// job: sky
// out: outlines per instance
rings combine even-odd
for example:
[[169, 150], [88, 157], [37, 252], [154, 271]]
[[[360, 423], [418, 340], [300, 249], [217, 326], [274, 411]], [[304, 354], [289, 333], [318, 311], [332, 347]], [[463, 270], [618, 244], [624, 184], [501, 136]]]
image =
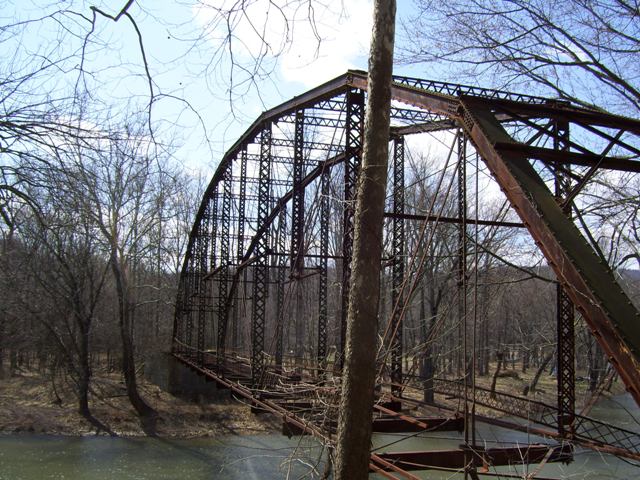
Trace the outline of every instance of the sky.
[[[218, 10], [232, 9], [239, 0], [135, 0], [128, 11], [136, 23], [141, 37], [127, 17], [120, 17], [117, 23], [97, 13], [93, 30], [90, 26], [93, 5], [114, 18], [127, 0], [11, 0], [0, 3], [0, 25], [29, 21], [0, 33], [0, 62], [13, 70], [18, 63], [26, 73], [41, 59], [67, 59], [55, 74], [32, 83], [28, 89], [58, 90], [87, 86], [92, 98], [111, 105], [108, 117], [122, 121], [116, 112], [145, 108], [150, 100], [150, 89], [142, 56], [143, 49], [151, 76], [154, 97], [150, 116], [159, 138], [170, 138], [175, 158], [187, 168], [212, 174], [224, 153], [262, 112], [337, 76], [351, 68], [366, 70], [373, 15], [373, 0], [243, 0], [246, 10], [223, 18]], [[410, 15], [413, 0], [399, 0], [398, 5], [398, 24]], [[396, 73], [423, 76], [417, 67], [396, 68]], [[78, 74], [81, 65], [86, 74]]]
[[[186, 166], [212, 172], [224, 153], [260, 113], [337, 76], [352, 68], [366, 70], [372, 22], [373, 5], [371, 0], [330, 1], [312, 1], [313, 11], [308, 10], [306, 2], [274, 2], [284, 6], [282, 13], [263, 0], [248, 3], [246, 15], [232, 17], [232, 42], [228, 43], [228, 27], [212, 7], [230, 8], [236, 0], [211, 0], [195, 5], [164, 1], [156, 2], [139, 0], [131, 11], [139, 22], [149, 63], [159, 90], [182, 100], [166, 98], [154, 105], [154, 115], [170, 124], [172, 118], [181, 128], [176, 142], [182, 145], [176, 154]], [[124, 35], [129, 38], [121, 47], [134, 66], [139, 52], [130, 25], [111, 26], [115, 35]], [[241, 69], [252, 69], [262, 54], [266, 54], [254, 84], [244, 81], [250, 76]], [[408, 16], [412, 0], [400, 0], [397, 18]], [[229, 50], [240, 67], [232, 68]], [[145, 95], [146, 85], [140, 85], [138, 94]]]
[[[65, 89], [87, 87], [92, 100], [108, 105], [109, 111], [101, 117], [120, 125], [130, 120], [133, 111], [143, 111], [138, 118], [146, 118], [152, 88], [151, 122], [157, 139], [170, 144], [171, 155], [190, 172], [209, 179], [226, 152], [262, 112], [352, 69], [366, 70], [373, 15], [372, 0], [329, 1], [325, 0], [243, 0], [247, 10], [224, 17], [216, 9], [229, 10], [240, 0], [135, 0], [128, 11], [135, 25], [124, 15], [115, 22], [104, 15], [116, 16], [126, 0], [70, 0], [55, 2], [48, 0], [0, 1], [0, 25], [17, 24], [14, 28], [0, 33], [0, 65], [21, 73], [37, 70], [40, 60], [67, 59], [47, 75], [29, 84], [29, 90], [57, 91], [60, 96], [67, 95]], [[448, 155], [451, 138], [444, 143], [425, 135], [411, 136], [409, 147], [444, 159]], [[411, 16], [413, 0], [399, 0], [397, 17], [397, 45], [404, 41], [400, 24]], [[395, 67], [396, 74], [426, 77], [423, 66]], [[105, 15], [96, 14], [94, 25], [91, 29], [92, 6], [99, 8]], [[152, 82], [150, 87], [143, 59], [144, 53]], [[104, 128], [100, 125], [84, 124], [90, 128]]]
[[[219, 155], [232, 145], [235, 141], [261, 112], [304, 92], [309, 89], [340, 75], [349, 69], [366, 69], [372, 22], [373, 5], [371, 0], [352, 0], [340, 2], [314, 2], [313, 23], [309, 19], [310, 15], [307, 9], [290, 9], [283, 12], [288, 20], [284, 21], [283, 16], [272, 8], [267, 9], [268, 2], [256, 2], [247, 9], [247, 17], [237, 21], [233, 28], [234, 40], [232, 45], [235, 60], [251, 69], [267, 43], [271, 48], [270, 54], [277, 54], [275, 61], [265, 58], [265, 67], [269, 73], [268, 78], [262, 78], [254, 85], [242, 84], [243, 74], [236, 69], [234, 73], [235, 89], [240, 95], [229, 94], [230, 61], [228, 55], [222, 55], [215, 69], [208, 70], [207, 86], [203, 88], [200, 80], [184, 93], [189, 97], [195, 88], [200, 93], [208, 89], [210, 93], [206, 109], [207, 123], [215, 126], [212, 139], [215, 154]], [[222, 44], [227, 33], [227, 25], [215, 23], [215, 12], [209, 7], [194, 7], [193, 11], [195, 28], [204, 31], [210, 47], [215, 50]], [[224, 1], [224, 7], [232, 2]], [[409, 5], [409, 0], [400, 4]]]
[[[129, 10], [141, 37], [129, 19], [122, 16], [117, 22], [97, 14], [94, 29], [89, 29], [93, 5], [114, 17], [127, 0], [0, 0], [0, 25], [35, 19], [32, 23], [21, 23], [11, 30], [0, 30], [0, 79], [10, 69], [31, 70], [35, 61], [45, 64], [48, 59], [68, 57], [63, 69], [33, 85], [43, 91], [87, 83], [94, 98], [114, 103], [113, 120], [123, 122], [122, 112], [148, 106], [150, 93], [140, 42], [144, 48], [155, 98], [150, 110], [154, 131], [166, 142], [172, 142], [172, 156], [189, 171], [210, 178], [226, 151], [262, 112], [341, 74], [351, 68], [365, 70], [372, 27], [373, 0], [242, 0], [247, 6], [246, 15], [234, 14], [226, 24], [214, 9], [231, 8], [238, 0], [135, 0]], [[413, 0], [398, 0], [396, 46], [411, 40], [404, 37], [401, 24], [411, 18]], [[395, 74], [446, 80], [440, 73], [423, 65], [395, 66]], [[425, 135], [415, 139], [410, 147], [424, 150], [445, 159], [449, 148]], [[83, 42], [89, 39], [82, 66], [87, 73], [82, 77], [78, 75]], [[501, 196], [494, 183], [489, 196]], [[251, 72], [256, 81], [248, 82]], [[231, 52], [236, 65], [232, 69]], [[257, 58], [260, 68], [254, 70]]]

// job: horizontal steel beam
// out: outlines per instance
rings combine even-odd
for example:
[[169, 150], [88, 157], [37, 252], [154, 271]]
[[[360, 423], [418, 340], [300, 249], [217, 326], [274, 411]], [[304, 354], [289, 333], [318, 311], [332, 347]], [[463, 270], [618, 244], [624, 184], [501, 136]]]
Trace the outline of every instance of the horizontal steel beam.
[[[461, 432], [464, 428], [464, 419], [461, 417], [441, 418], [427, 417], [397, 417], [395, 418], [377, 418], [373, 420], [373, 432], [380, 433], [403, 433], [431, 431], [456, 431]], [[407, 418], [412, 419], [408, 422]]]
[[499, 152], [512, 153], [530, 158], [535, 159], [562, 164], [566, 164], [586, 166], [594, 166], [598, 165], [599, 168], [620, 171], [640, 173], [640, 162], [622, 158], [602, 156], [594, 154], [570, 152], [559, 150], [555, 150], [512, 142], [496, 142], [493, 147]]
[[446, 450], [412, 451], [381, 453], [376, 454], [381, 458], [406, 471], [425, 470], [434, 467], [463, 470], [469, 462], [476, 468], [488, 469], [488, 467], [503, 466], [519, 464], [531, 464], [544, 462], [559, 462], [568, 463], [573, 461], [573, 448], [570, 444], [556, 445], [532, 444], [512, 447], [494, 447], [485, 449], [481, 446], [471, 446], [464, 448]]
[[564, 214], [553, 195], [529, 162], [525, 161], [516, 153], [497, 149], [496, 145], [510, 144], [513, 140], [495, 118], [485, 102], [468, 99], [464, 106], [463, 125], [492, 174], [511, 203], [552, 267], [559, 281], [585, 319], [594, 336], [605, 352], [638, 405], [640, 405], [640, 313], [616, 281], [610, 268], [601, 262], [572, 221]]
[[[408, 220], [436, 222], [451, 224], [461, 224], [462, 220], [458, 218], [433, 215], [428, 216], [415, 214], [396, 214], [392, 212], [385, 212], [384, 214], [385, 218], [398, 218]], [[465, 223], [471, 225], [475, 225], [475, 224], [487, 226], [494, 226], [516, 228], [526, 228], [523, 224], [519, 222], [497, 221], [493, 220], [471, 219], [465, 219]]]

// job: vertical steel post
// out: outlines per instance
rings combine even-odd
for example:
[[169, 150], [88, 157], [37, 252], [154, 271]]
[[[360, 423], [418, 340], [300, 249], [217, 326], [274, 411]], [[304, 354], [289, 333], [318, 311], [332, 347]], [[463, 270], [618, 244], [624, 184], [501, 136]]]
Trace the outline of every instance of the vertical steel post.
[[181, 353], [182, 349], [179, 344], [184, 341], [183, 334], [184, 336], [184, 320], [183, 322], [184, 308], [183, 298], [184, 292], [184, 286], [185, 280], [184, 275], [181, 275], [176, 296], [176, 305], [173, 323], [173, 336], [171, 348], [171, 353]]
[[[254, 388], [258, 386], [262, 378], [264, 370], [264, 334], [266, 309], [268, 264], [267, 265], [268, 234], [265, 230], [258, 239], [255, 250], [256, 258], [253, 269], [254, 275], [253, 281], [252, 336], [252, 353], [251, 357], [252, 381]], [[260, 138], [260, 154], [258, 172], [258, 182], [257, 223], [256, 227], [258, 231], [264, 227], [269, 211], [270, 204], [269, 197], [270, 190], [271, 150], [272, 127], [271, 123], [267, 123], [263, 126]]]
[[195, 274], [196, 280], [195, 301], [197, 305], [197, 329], [196, 352], [196, 360], [199, 365], [203, 365], [203, 360], [205, 339], [206, 309], [205, 311], [206, 301], [204, 297], [205, 284], [204, 275], [207, 271], [206, 254], [202, 251], [206, 249], [203, 244], [206, 242], [206, 235], [203, 223], [207, 221], [207, 215], [205, 214], [197, 230], [198, 234], [195, 245], [196, 249], [196, 269]]
[[[244, 255], [244, 246], [246, 201], [247, 164], [247, 152], [246, 147], [240, 152], [240, 179], [238, 197], [238, 204], [237, 243], [236, 262], [240, 264]], [[235, 350], [239, 345], [239, 317], [240, 299], [239, 288], [236, 288], [236, 297], [234, 300], [232, 335], [232, 345]], [[244, 280], [243, 287], [246, 286], [246, 268], [243, 273]]]
[[[457, 174], [457, 195], [458, 217], [460, 221], [458, 228], [457, 280], [458, 284], [458, 331], [459, 339], [464, 340], [466, 319], [466, 289], [467, 251], [466, 232], [467, 206], [466, 171], [466, 137], [462, 131], [458, 131], [457, 138], [458, 163]], [[464, 368], [466, 379], [466, 352], [459, 349], [456, 360], [457, 362], [456, 369], [459, 376]]]
[[209, 267], [211, 271], [216, 268], [218, 261], [218, 252], [217, 248], [218, 232], [218, 208], [219, 184], [216, 184], [212, 193], [212, 198], [208, 210], [208, 232], [205, 234], [212, 239], [211, 248], [209, 251]]
[[352, 269], [351, 265], [353, 246], [355, 203], [357, 180], [362, 154], [362, 138], [364, 115], [364, 92], [357, 90], [349, 90], [346, 95], [346, 105], [347, 109], [346, 118], [345, 144], [346, 158], [344, 165], [344, 200], [343, 223], [343, 262], [341, 304], [340, 347], [338, 352], [340, 369], [343, 365], [344, 350], [346, 343], [346, 329], [348, 310], [348, 303]]
[[181, 351], [186, 354], [189, 353], [187, 346], [191, 348], [193, 325], [193, 320], [191, 312], [192, 308], [191, 307], [190, 298], [193, 291], [192, 289], [193, 267], [193, 253], [188, 250], [187, 255], [185, 272], [181, 298], [182, 308], [181, 316], [182, 330], [182, 335], [180, 338], [182, 342]]
[[206, 207], [198, 229], [198, 236], [196, 242], [196, 249], [198, 257], [197, 262], [197, 301], [198, 305], [197, 336], [197, 363], [201, 366], [204, 362], [205, 338], [206, 318], [211, 306], [211, 281], [205, 278], [209, 267], [208, 256], [209, 248], [214, 249], [216, 244], [211, 238], [209, 233], [215, 220], [212, 215], [212, 212], [217, 210], [213, 205], [217, 203], [217, 187]]
[[290, 277], [296, 298], [295, 307], [291, 309], [294, 313], [293, 318], [296, 341], [296, 355], [301, 349], [301, 333], [304, 329], [304, 316], [302, 311], [301, 294], [302, 282], [301, 278], [304, 266], [304, 236], [305, 192], [302, 182], [304, 173], [304, 110], [298, 110], [295, 115], [294, 136], [293, 175], [293, 182], [291, 242], [291, 252]]
[[328, 284], [327, 280], [328, 268], [328, 249], [330, 210], [329, 198], [330, 184], [330, 171], [326, 166], [321, 175], [320, 224], [320, 239], [319, 278], [318, 305], [318, 336], [317, 357], [318, 365], [321, 375], [326, 367], [327, 343], [327, 290]]
[[302, 273], [304, 258], [304, 213], [305, 191], [302, 184], [304, 169], [304, 110], [298, 110], [295, 115], [293, 181], [292, 216], [291, 249], [291, 269], [292, 277], [298, 277]]
[[187, 266], [187, 287], [184, 292], [184, 304], [186, 307], [186, 324], [184, 340], [185, 346], [185, 353], [191, 354], [193, 346], [193, 299], [196, 292], [196, 276], [195, 257], [194, 255], [196, 246], [194, 242]]
[[233, 178], [232, 174], [233, 162], [229, 162], [223, 173], [221, 181], [222, 185], [222, 207], [220, 213], [220, 236], [219, 240], [220, 248], [220, 264], [218, 274], [218, 296], [217, 315], [218, 323], [217, 354], [217, 366], [221, 374], [224, 374], [224, 367], [226, 343], [228, 311], [229, 306], [228, 297], [229, 264], [230, 262], [230, 215], [232, 195], [232, 184]]
[[402, 217], [405, 208], [404, 185], [404, 154], [405, 150], [404, 137], [393, 138], [394, 145], [393, 158], [393, 210], [394, 214], [392, 236], [393, 265], [392, 282], [392, 309], [391, 328], [394, 333], [391, 340], [391, 372], [392, 394], [399, 397], [402, 393], [402, 365], [403, 347], [402, 314], [403, 297], [401, 293], [405, 272], [405, 225]]
[[282, 372], [283, 354], [283, 329], [285, 312], [284, 307], [285, 282], [286, 278], [286, 258], [285, 254], [286, 246], [286, 205], [281, 210], [279, 216], [277, 240], [278, 266], [276, 276], [277, 274], [276, 325], [276, 333], [275, 366], [278, 373]]
[[191, 317], [190, 311], [189, 299], [191, 288], [192, 266], [192, 254], [187, 250], [185, 262], [185, 267], [184, 271], [178, 292], [179, 297], [178, 301], [180, 309], [176, 305], [176, 337], [180, 342], [176, 350], [182, 353], [188, 354], [187, 345], [190, 346], [191, 330], [193, 324], [189, 325], [189, 321]]
[[[574, 324], [575, 314], [574, 306], [562, 285], [558, 283], [556, 287], [557, 345], [557, 388], [558, 410], [558, 432], [562, 435], [569, 437], [573, 434], [573, 427], [575, 411], [575, 338]], [[570, 135], [568, 121], [555, 121], [553, 131], [553, 145], [556, 150], [568, 151], [570, 147], [569, 141]], [[555, 174], [555, 194], [558, 201], [562, 202], [565, 197], [571, 190], [570, 177], [557, 168]], [[571, 206], [567, 205], [564, 214], [571, 217]]]
[[244, 242], [246, 215], [245, 217], [246, 207], [246, 194], [247, 172], [247, 151], [245, 147], [240, 154], [240, 179], [238, 197], [238, 209], [237, 216], [238, 214], [237, 237], [237, 262], [240, 263], [244, 255]]
[[202, 311], [201, 287], [202, 267], [202, 224], [205, 220], [204, 216], [200, 222], [196, 231], [196, 236], [194, 244], [192, 279], [192, 291], [189, 300], [192, 328], [193, 332], [193, 323], [195, 323], [195, 345], [190, 342], [190, 346], [196, 348], [190, 352], [195, 355], [196, 361], [200, 362], [201, 358], [200, 347], [204, 345], [204, 335], [203, 331], [204, 325], [204, 315]]

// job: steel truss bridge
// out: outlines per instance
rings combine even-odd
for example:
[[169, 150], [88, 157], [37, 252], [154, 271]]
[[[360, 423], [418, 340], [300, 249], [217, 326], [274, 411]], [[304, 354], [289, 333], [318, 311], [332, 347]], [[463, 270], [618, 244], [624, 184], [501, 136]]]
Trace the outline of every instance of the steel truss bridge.
[[[575, 314], [579, 313], [636, 402], [640, 403], [640, 314], [620, 286], [588, 231], [581, 213], [582, 195], [596, 174], [606, 169], [624, 175], [640, 173], [640, 121], [553, 99], [406, 77], [394, 76], [392, 87], [390, 157], [383, 265], [391, 282], [389, 314], [380, 319], [381, 353], [378, 396], [372, 420], [375, 432], [424, 432], [443, 429], [468, 430], [468, 410], [451, 412], [451, 399], [461, 399], [527, 422], [477, 414], [477, 419], [554, 438], [561, 443], [487, 449], [469, 443], [448, 451], [371, 453], [371, 470], [390, 478], [416, 478], [412, 470], [445, 468], [486, 475], [492, 465], [570, 460], [573, 443], [640, 461], [640, 434], [575, 414]], [[179, 284], [171, 354], [181, 362], [250, 401], [254, 407], [280, 415], [288, 433], [311, 433], [330, 446], [335, 436], [353, 240], [354, 202], [361, 158], [367, 77], [366, 72], [349, 72], [261, 114], [223, 157], [203, 197], [191, 232]], [[402, 369], [407, 347], [402, 326], [421, 266], [409, 248], [407, 226], [411, 221], [429, 232], [442, 224], [458, 230], [456, 244], [458, 288], [463, 288], [469, 275], [469, 232], [477, 227], [526, 229], [557, 277], [557, 405], [551, 405], [470, 385], [472, 371], [459, 380], [420, 378]], [[418, 136], [430, 135], [449, 144], [447, 163], [451, 161], [451, 182], [441, 182], [434, 197], [446, 190], [449, 209], [439, 211], [432, 200], [417, 206], [407, 200], [408, 145]], [[484, 220], [470, 214], [467, 169], [486, 168], [520, 221]], [[417, 399], [429, 380], [440, 410]], [[427, 245], [429, 233], [419, 239]]]

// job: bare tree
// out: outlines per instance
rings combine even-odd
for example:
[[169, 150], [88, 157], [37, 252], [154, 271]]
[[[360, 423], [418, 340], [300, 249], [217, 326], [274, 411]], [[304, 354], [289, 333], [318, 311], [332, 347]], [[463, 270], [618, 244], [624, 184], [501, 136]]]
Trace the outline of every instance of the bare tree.
[[454, 0], [445, 2], [432, 0], [416, 0], [417, 15], [404, 24], [404, 33], [412, 41], [404, 42], [400, 54], [401, 62], [408, 63], [434, 62], [447, 67], [452, 77], [459, 78], [460, 74], [475, 82], [478, 76], [499, 87], [524, 87], [589, 106], [596, 104], [608, 110], [627, 113], [640, 111], [639, 67], [636, 58], [640, 50], [640, 14], [637, 3], [623, 0]]
[[143, 421], [143, 425], [151, 428], [156, 413], [140, 395], [137, 387], [134, 340], [133, 336], [136, 311], [137, 287], [134, 273], [140, 270], [139, 262], [149, 254], [158, 254], [158, 247], [150, 241], [156, 235], [160, 224], [169, 222], [162, 207], [162, 199], [171, 197], [176, 188], [174, 172], [164, 157], [155, 156], [155, 144], [146, 134], [144, 122], [133, 122], [122, 131], [114, 130], [108, 135], [109, 140], [101, 140], [88, 149], [82, 144], [68, 147], [68, 151], [75, 150], [72, 154], [58, 155], [51, 161], [47, 172], [51, 170], [62, 175], [60, 179], [46, 183], [51, 190], [73, 196], [74, 203], [67, 206], [68, 210], [52, 212], [56, 221], [61, 222], [65, 215], [75, 217], [79, 225], [87, 225], [87, 233], [98, 246], [104, 266], [111, 272], [117, 305], [116, 309], [122, 345], [122, 367], [129, 399]]
[[71, 172], [50, 169], [33, 171], [40, 173], [39, 178], [33, 178], [34, 183], [41, 185], [38, 192], [29, 191], [29, 196], [43, 206], [37, 215], [31, 213], [20, 228], [20, 237], [29, 258], [25, 263], [32, 283], [21, 286], [30, 292], [30, 296], [24, 308], [43, 323], [46, 335], [53, 339], [71, 374], [76, 386], [79, 413], [99, 430], [109, 431], [108, 427], [92, 415], [89, 405], [90, 384], [92, 375], [90, 360], [92, 326], [97, 315], [108, 271], [101, 255], [100, 246], [90, 219], [79, 214], [81, 210]]
[[142, 242], [147, 235], [157, 227], [157, 194], [162, 191], [166, 194], [169, 188], [161, 188], [161, 184], [171, 177], [168, 167], [162, 164], [160, 159], [150, 156], [149, 140], [137, 124], [128, 126], [122, 136], [113, 138], [103, 150], [97, 150], [90, 162], [82, 161], [80, 174], [86, 201], [82, 212], [94, 221], [105, 247], [117, 294], [119, 323], [123, 352], [122, 366], [129, 399], [144, 422], [152, 422], [156, 413], [138, 393], [132, 333], [135, 319], [135, 297], [132, 268], [138, 254], [149, 247]]
[[[0, 45], [5, 53], [0, 60], [0, 102], [2, 109], [0, 115], [0, 150], [3, 154], [0, 163], [1, 182], [0, 189], [9, 190], [15, 195], [25, 197], [24, 179], [17, 165], [25, 158], [39, 161], [44, 169], [52, 152], [62, 153], [71, 144], [84, 143], [86, 147], [102, 133], [82, 124], [81, 111], [90, 96], [95, 100], [103, 93], [99, 89], [89, 90], [97, 86], [104, 66], [88, 68], [96, 59], [103, 58], [108, 46], [95, 35], [96, 25], [95, 12], [85, 4], [70, 4], [63, 7], [54, 2], [44, 5], [33, 4], [30, 10], [25, 3], [3, 2], [3, 23], [0, 27]], [[105, 105], [95, 101], [91, 107], [94, 112]], [[128, 1], [125, 10], [133, 3]]]

